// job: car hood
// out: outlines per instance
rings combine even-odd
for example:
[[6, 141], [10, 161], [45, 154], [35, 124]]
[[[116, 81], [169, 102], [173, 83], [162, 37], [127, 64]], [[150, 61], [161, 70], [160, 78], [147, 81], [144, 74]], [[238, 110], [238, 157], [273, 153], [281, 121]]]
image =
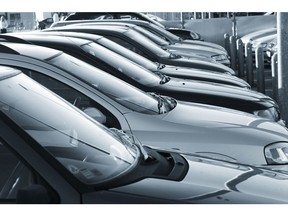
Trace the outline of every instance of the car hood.
[[182, 56], [186, 58], [192, 59], [195, 60], [202, 60], [208, 62], [212, 62], [210, 63], [218, 62], [211, 58], [212, 54], [208, 52], [195, 50], [186, 48], [184, 49], [180, 47], [174, 47], [169, 45], [164, 47], [163, 48], [171, 53]]
[[[260, 103], [266, 104], [265, 106], [269, 107], [276, 106], [276, 103], [269, 97], [259, 92], [244, 88], [230, 86], [216, 83], [212, 83], [201, 81], [186, 80], [173, 78], [172, 77], [170, 81], [162, 85], [163, 89], [164, 88], [170, 89], [176, 92], [189, 95], [194, 93], [197, 94], [205, 95], [217, 96], [225, 98], [230, 98], [234, 100], [238, 100], [255, 102]], [[190, 99], [193, 101], [193, 98]]]
[[250, 42], [252, 45], [252, 49], [255, 50], [256, 50], [257, 47], [260, 46], [262, 47], [263, 51], [266, 51], [268, 47], [267, 46], [268, 43], [272, 41], [276, 38], [277, 38], [277, 34], [271, 34], [273, 35], [264, 36], [251, 41]]
[[225, 48], [220, 45], [218, 45], [218, 44], [205, 41], [189, 40], [188, 38], [187, 40], [177, 41], [176, 44], [179, 44], [177, 43], [181, 44], [186, 45], [186, 44], [197, 45], [209, 47], [223, 51], [227, 54], [227, 52]]
[[167, 65], [162, 69], [159, 71], [169, 76], [188, 79], [196, 80], [200, 80], [214, 82], [218, 83], [218, 82], [241, 87], [251, 88], [249, 84], [243, 80], [235, 76], [231, 76], [231, 74], [229, 73], [215, 72], [201, 69], [180, 67], [168, 65]]
[[177, 50], [182, 51], [186, 53], [191, 53], [203, 56], [206, 56], [211, 58], [211, 56], [216, 55], [223, 55], [227, 56], [227, 53], [224, 51], [210, 47], [207, 47], [199, 45], [183, 44], [170, 44], [172, 45], [167, 45], [166, 48], [170, 50]]
[[260, 37], [265, 36], [272, 34], [278, 33], [277, 32], [277, 28], [267, 28], [269, 29], [265, 29], [258, 31], [247, 34], [241, 37], [242, 42], [245, 44], [249, 42], [250, 40], [254, 40]]
[[214, 158], [223, 158], [227, 160], [243, 162], [248, 162], [252, 164], [267, 164], [264, 154], [264, 147], [269, 144], [277, 142], [288, 142], [288, 132], [286, 128], [274, 122], [258, 117], [254, 115], [234, 110], [215, 106], [193, 103], [178, 102], [177, 106], [172, 110], [167, 113], [159, 115], [147, 115], [134, 112], [126, 113], [125, 116], [130, 125], [131, 131], [144, 145], [170, 150], [174, 150], [182, 152], [199, 153], [213, 155]]
[[170, 45], [166, 45], [161, 47], [163, 48], [163, 49], [168, 51], [170, 53], [177, 55], [179, 55], [188, 59], [194, 60], [198, 60], [213, 63], [218, 62], [215, 60], [210, 56], [214, 55], [210, 53], [212, 52], [202, 51], [189, 48], [185, 48], [185, 46], [181, 47], [181, 46]]
[[171, 65], [184, 67], [195, 68], [201, 69], [214, 71], [227, 73], [228, 72], [233, 75], [235, 75], [235, 71], [229, 67], [217, 62], [212, 62], [196, 59], [184, 57], [177, 56], [179, 57], [173, 58], [168, 58], [170, 59], [162, 58], [164, 59], [159, 59], [160, 63], [165, 64]]
[[148, 199], [151, 198], [162, 200], [175, 201], [175, 203], [193, 203], [216, 204], [256, 204], [258, 203], [273, 204], [288, 203], [288, 176], [280, 173], [249, 166], [238, 164], [233, 164], [197, 157], [184, 155], [189, 163], [189, 170], [183, 181], [175, 181], [153, 178], [148, 178], [129, 185], [116, 188], [109, 190], [111, 191], [133, 196], [142, 196]]

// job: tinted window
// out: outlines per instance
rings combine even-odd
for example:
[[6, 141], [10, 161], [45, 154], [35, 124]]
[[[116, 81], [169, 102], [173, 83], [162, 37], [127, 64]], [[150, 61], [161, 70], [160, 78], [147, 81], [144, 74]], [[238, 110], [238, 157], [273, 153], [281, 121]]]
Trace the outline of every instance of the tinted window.
[[95, 108], [99, 113], [100, 111], [99, 115], [95, 116], [90, 116], [92, 117], [99, 122], [110, 128], [116, 128], [121, 129], [120, 123], [114, 115], [106, 109], [98, 104], [97, 102], [73, 88], [61, 82], [43, 74], [34, 71], [23, 69], [21, 70], [27, 75], [41, 84], [54, 92], [77, 107], [78, 108], [85, 112], [89, 115], [89, 110], [91, 110], [91, 108]]

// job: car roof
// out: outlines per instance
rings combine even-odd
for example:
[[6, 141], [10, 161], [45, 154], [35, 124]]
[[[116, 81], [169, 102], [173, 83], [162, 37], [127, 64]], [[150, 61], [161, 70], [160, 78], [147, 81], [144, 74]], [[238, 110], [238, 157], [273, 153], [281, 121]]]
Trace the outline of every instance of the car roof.
[[[127, 12], [123, 11], [125, 12], [76, 12], [74, 13], [69, 15], [64, 21], [74, 20], [93, 19], [98, 19], [96, 18], [102, 15], [110, 15], [114, 17], [116, 14], [116, 16], [121, 15], [126, 16], [124, 15], [130, 16], [134, 16], [141, 20], [144, 20], [148, 22], [153, 23], [164, 28], [166, 27], [162, 24], [152, 19], [146, 15], [140, 12]], [[96, 17], [93, 17], [94, 16]]]
[[20, 73], [21, 73], [21, 71], [14, 68], [0, 65], [0, 81], [16, 75]]
[[91, 26], [75, 25], [69, 25], [67, 26], [55, 27], [54, 30], [61, 29], [91, 29], [91, 32], [94, 29], [99, 29], [107, 31], [122, 33], [126, 32], [126, 31], [130, 30], [130, 28], [126, 26], [116, 26], [112, 28], [111, 29], [111, 25], [95, 25]]
[[[100, 26], [104, 25], [105, 27], [105, 25], [109, 26], [111, 25], [128, 27], [132, 28], [138, 26], [138, 25], [132, 23], [126, 22], [116, 22], [112, 20], [111, 21], [105, 22], [88, 22], [87, 24], [87, 22], [71, 24], [74, 26], [92, 26], [96, 25], [94, 26], [100, 25]], [[139, 27], [141, 27], [140, 25]]]
[[159, 27], [153, 23], [147, 22], [149, 21], [139, 20], [134, 20], [130, 19], [126, 20], [120, 19], [116, 19], [108, 20], [110, 19], [98, 20], [88, 20], [84, 19], [86, 20], [75, 20], [59, 21], [52, 24], [51, 27], [52, 28], [60, 26], [70, 25], [74, 24], [78, 24], [101, 23], [121, 23], [126, 24], [128, 23], [141, 26], [151, 26], [151, 25]]
[[[31, 44], [27, 44], [8, 42], [0, 42], [1, 45], [3, 46], [11, 49], [18, 53], [18, 55], [23, 55], [37, 58], [38, 59], [43, 60], [51, 58], [60, 54], [64, 52], [58, 50], [40, 46], [35, 45]], [[0, 52], [1, 53], [9, 53], [1, 50]]]
[[[13, 33], [8, 35], [10, 35], [21, 38], [22, 39], [30, 41], [30, 42], [33, 41], [43, 42], [48, 41], [55, 44], [64, 45], [64, 44], [69, 45], [73, 45], [77, 47], [78, 47], [84, 44], [90, 43], [91, 41], [89, 40], [67, 36], [60, 35], [56, 35], [42, 34], [38, 34], [40, 33], [33, 34], [33, 32], [30, 32], [30, 34], [26, 33], [26, 34], [19, 34], [17, 33], [13, 34]], [[1, 39], [1, 34], [0, 37]]]
[[133, 15], [139, 17], [143, 17], [143, 15], [139, 12], [74, 12], [67, 16], [65, 20], [78, 20], [85, 19], [89, 18], [90, 19], [94, 18], [95, 19], [99, 17], [99, 16], [106, 15], [112, 15], [110, 16], [117, 15]]

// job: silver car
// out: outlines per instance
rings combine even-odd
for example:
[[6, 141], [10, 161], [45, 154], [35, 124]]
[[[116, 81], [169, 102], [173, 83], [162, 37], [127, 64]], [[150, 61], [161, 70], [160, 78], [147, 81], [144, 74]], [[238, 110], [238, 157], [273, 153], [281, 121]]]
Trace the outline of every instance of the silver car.
[[[286, 164], [288, 160], [287, 152], [288, 144], [288, 133], [287, 128], [263, 118], [237, 111], [209, 105], [177, 101], [173, 98], [144, 92], [92, 66], [59, 51], [41, 47], [41, 53], [38, 46], [30, 45], [29, 52], [38, 54], [35, 58], [20, 55], [12, 49], [0, 54], [0, 61], [1, 65], [17, 67], [31, 77], [58, 94], [94, 118], [108, 127], [120, 129], [132, 136], [136, 136], [143, 145], [151, 146], [177, 152], [183, 152], [198, 153], [202, 155], [229, 161], [263, 165]], [[27, 50], [27, 44], [10, 44], [18, 47]]]
[[73, 24], [82, 23], [95, 23], [95, 22], [99, 23], [103, 22], [107, 23], [111, 22], [116, 23], [129, 23], [137, 25], [157, 35], [171, 43], [176, 44], [185, 44], [196, 45], [206, 47], [216, 48], [216, 49], [224, 51], [227, 55], [225, 48], [218, 44], [206, 41], [199, 40], [195, 40], [183, 39], [180, 37], [155, 24], [143, 20], [127, 19], [113, 19], [111, 20], [107, 19], [105, 20], [77, 20], [63, 21], [55, 22], [51, 28], [59, 27]]
[[189, 204], [193, 203], [197, 204], [249, 204], [256, 203], [275, 204], [288, 203], [288, 175], [278, 171], [237, 163], [230, 163], [193, 154], [187, 154], [147, 147], [138, 142], [136, 137], [130, 137], [122, 131], [115, 129], [108, 129], [45, 88], [14, 68], [0, 67], [0, 160], [1, 164], [0, 203], [8, 204]]
[[210, 58], [205, 58], [193, 57], [189, 58], [178, 55], [170, 52], [170, 51], [162, 49], [159, 45], [152, 41], [148, 38], [134, 30], [128, 27], [120, 26], [115, 26], [112, 28], [108, 25], [92, 25], [88, 26], [76, 25], [69, 25], [67, 26], [54, 28], [45, 30], [46, 31], [55, 31], [60, 32], [64, 31], [75, 32], [80, 32], [101, 35], [149, 59], [160, 63], [165, 64], [184, 67], [194, 68], [220, 72], [229, 73], [235, 75], [235, 71], [229, 67], [223, 64], [217, 62]]
[[[69, 32], [45, 31], [39, 32], [33, 32], [33, 34], [57, 35], [80, 38], [90, 40], [102, 46], [107, 48], [112, 51], [119, 54], [124, 57], [134, 62], [148, 70], [154, 72], [159, 72], [167, 75], [172, 77], [203, 81], [218, 83], [246, 88], [250, 89], [251, 87], [247, 82], [242, 79], [232, 75], [228, 73], [217, 72], [209, 70], [200, 69], [176, 66], [163, 64], [156, 62], [150, 60], [112, 41], [102, 36], [92, 34], [76, 32]], [[20, 36], [26, 34], [24, 31], [20, 33], [13, 33], [13, 35]], [[4, 37], [7, 37], [7, 33]], [[31, 34], [29, 31], [28, 34]]]
[[170, 43], [170, 42], [166, 40], [152, 32], [151, 32], [140, 26], [131, 23], [109, 22], [96, 22], [92, 23], [83, 23], [75, 24], [73, 25], [90, 26], [98, 25], [111, 26], [113, 29], [113, 26], [125, 26], [130, 28], [148, 38], [163, 49], [171, 53], [185, 57], [193, 59], [203, 59], [203, 60], [221, 63], [227, 66], [230, 66], [230, 62], [229, 57], [226, 51], [217, 49], [217, 48], [199, 45], [193, 44]]
[[252, 32], [241, 37], [242, 42], [244, 43], [242, 44], [248, 44], [246, 43], [251, 42], [258, 39], [258, 38], [265, 37], [271, 35], [277, 34], [277, 28], [268, 28], [266, 29], [261, 30], [253, 32]]

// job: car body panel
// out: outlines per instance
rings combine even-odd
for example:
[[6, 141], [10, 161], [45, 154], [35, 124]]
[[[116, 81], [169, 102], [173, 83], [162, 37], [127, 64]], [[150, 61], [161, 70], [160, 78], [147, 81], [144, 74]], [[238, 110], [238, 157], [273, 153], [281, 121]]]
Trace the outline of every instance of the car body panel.
[[[45, 46], [56, 49], [58, 48], [65, 52], [107, 72], [129, 83], [146, 92], [156, 92], [157, 94], [169, 96], [179, 100], [202, 103], [210, 104], [248, 112], [254, 114], [255, 111], [268, 109], [275, 106], [277, 111], [279, 108], [275, 101], [263, 94], [258, 92], [246, 89], [219, 84], [213, 84], [208, 82], [204, 82], [171, 78], [168, 82], [161, 84], [161, 78], [146, 70], [133, 64], [120, 56], [107, 50], [95, 47], [95, 51], [89, 50], [95, 54], [91, 55], [85, 52], [89, 52], [81, 48], [84, 45], [90, 43], [90, 41], [73, 38], [54, 36], [32, 35], [24, 34], [26, 35], [20, 35], [21, 38], [37, 45]], [[112, 62], [106, 60], [106, 55], [115, 60]], [[154, 83], [145, 82], [150, 76]], [[105, 63], [110, 64], [109, 68], [100, 66]], [[23, 50], [21, 54], [26, 55], [27, 51]], [[35, 55], [28, 53], [29, 56], [36, 58]]]
[[150, 18], [146, 15], [142, 13], [136, 12], [83, 12], [79, 12], [71, 14], [63, 21], [75, 20], [92, 19], [102, 20], [109, 19], [129, 19], [144, 20], [146, 21], [154, 24], [169, 31], [174, 34], [184, 39], [186, 39], [201, 40], [201, 36], [197, 33], [193, 31], [187, 29], [173, 28], [168, 28], [164, 25]]
[[[186, 104], [178, 103], [175, 109], [166, 114], [157, 117], [163, 120], [158, 122], [157, 118], [150, 118], [139, 115], [135, 113], [127, 113], [125, 116], [130, 125], [133, 134], [140, 139], [143, 144], [156, 147], [183, 152], [189, 152], [191, 147], [195, 153], [211, 154], [215, 157], [233, 161], [240, 157], [247, 161], [252, 155], [257, 156], [253, 159], [256, 164], [261, 161], [265, 163], [264, 159], [258, 151], [262, 143], [271, 141], [276, 137], [268, 132], [271, 129], [275, 131], [278, 137], [278, 132], [285, 134], [287, 130], [283, 127], [275, 130], [271, 127], [269, 122], [259, 119], [252, 120], [251, 116], [215, 107], [193, 104], [193, 110]], [[177, 140], [181, 140], [181, 145], [177, 146], [172, 145]], [[250, 150], [246, 154], [240, 153], [242, 148]], [[203, 115], [203, 108], [210, 110]], [[284, 134], [280, 140], [286, 139]], [[148, 126], [150, 131], [145, 131]], [[197, 143], [196, 146], [190, 142]]]
[[266, 36], [277, 33], [277, 28], [267, 28], [269, 29], [258, 30], [260, 31], [253, 32], [249, 34], [242, 36], [241, 39], [244, 45], [245, 44], [246, 44], [252, 40], [255, 40], [261, 37]]
[[172, 43], [198, 45], [202, 46], [215, 48], [223, 51], [227, 53], [227, 52], [224, 47], [221, 46], [217, 44], [205, 41], [197, 40], [190, 40], [188, 39], [184, 40], [163, 28], [158, 26], [153, 23], [150, 23], [146, 21], [140, 20], [128, 20], [115, 19], [111, 20], [75, 20], [65, 21], [55, 22], [52, 27], [59, 27], [67, 25], [83, 23], [111, 23], [109, 22], [116, 23], [129, 23], [137, 25], [142, 27], [162, 37], [168, 41]]
[[[142, 35], [126, 27], [116, 27], [112, 29], [108, 26], [92, 26], [88, 27], [80, 26], [75, 26], [67, 26], [50, 29], [48, 31], [70, 31], [96, 34], [104, 36], [113, 41], [117, 40], [116, 42], [126, 43], [130, 43], [130, 47], [136, 47], [143, 52], [148, 59], [159, 62], [163, 64], [202, 69], [206, 69], [207, 70], [223, 72], [227, 73], [228, 72], [235, 75], [235, 71], [228, 67], [220, 63], [215, 62], [213, 63], [202, 60], [194, 60], [182, 57], [177, 57], [175, 56], [171, 58], [171, 53], [167, 52], [164, 54], [163, 50], [158, 46], [150, 40], [146, 38]], [[141, 43], [139, 39], [135, 40], [134, 37], [139, 38], [137, 37], [141, 38], [142, 42]], [[159, 52], [158, 54], [155, 52]]]
[[232, 76], [228, 74], [225, 74], [217, 72], [205, 71], [196, 69], [192, 69], [181, 67], [167, 65], [162, 69], [161, 68], [160, 72], [172, 77], [188, 79], [204, 81], [215, 83], [222, 83], [228, 85], [242, 87], [250, 89], [251, 88], [249, 84], [245, 81], [235, 76]]
[[[71, 204], [81, 203], [86, 204], [101, 204], [106, 203], [113, 204], [152, 203], [181, 204], [197, 203], [208, 204], [275, 204], [288, 203], [288, 175], [284, 172], [279, 172], [273, 169], [260, 167], [239, 163], [233, 163], [195, 154], [181, 152], [180, 154], [172, 151], [142, 147], [143, 149], [140, 153], [140, 146], [136, 147], [134, 143], [126, 140], [130, 145], [134, 146], [139, 154], [134, 160], [135, 164], [130, 164], [130, 171], [114, 177], [114, 182], [86, 183], [79, 181], [79, 173], [85, 173], [86, 179], [94, 178], [99, 179], [99, 173], [95, 177], [92, 171], [100, 166], [99, 162], [90, 162], [86, 160], [81, 161], [81, 170], [76, 165], [71, 170], [71, 165], [77, 164], [78, 158], [84, 147], [91, 146], [102, 149], [106, 148], [109, 154], [113, 152], [113, 147], [109, 151], [109, 146], [121, 148], [126, 155], [131, 147], [115, 137], [115, 133], [97, 123], [79, 110], [74, 108], [59, 97], [54, 94], [17, 70], [0, 66], [0, 73], [1, 93], [0, 98], [0, 123], [1, 151], [5, 145], [15, 155], [16, 153], [21, 166], [17, 166], [5, 183], [5, 190], [11, 188], [10, 192], [14, 192], [15, 196], [6, 196], [2, 190], [0, 202], [30, 204], [51, 203], [53, 194], [57, 196], [56, 203]], [[72, 147], [70, 141], [61, 144], [57, 143], [58, 139], [51, 140], [47, 143], [36, 135], [40, 132], [62, 132], [61, 136], [78, 140], [78, 144]], [[172, 178], [173, 169], [186, 167], [181, 178]], [[80, 137], [68, 134], [62, 134], [64, 129], [72, 127]], [[74, 148], [70, 155], [61, 155], [62, 145], [66, 148]], [[59, 155], [52, 153], [50, 149], [45, 147], [50, 146], [60, 147]], [[31, 106], [40, 108], [44, 104], [52, 109], [39, 109], [36, 113]], [[166, 168], [173, 167], [168, 173], [160, 173], [157, 169]], [[47, 190], [47, 194], [42, 192], [36, 194], [35, 186], [39, 186], [43, 190]], [[152, 158], [148, 160], [143, 157], [145, 150]], [[90, 128], [96, 133], [80, 133]], [[55, 116], [46, 118], [53, 109]], [[25, 183], [25, 175], [32, 177]], [[48, 126], [49, 130], [43, 130], [43, 125]], [[61, 162], [65, 159], [69, 159], [68, 164]], [[71, 125], [67, 124], [67, 119], [71, 120]], [[113, 156], [109, 159], [116, 160]], [[76, 121], [78, 126], [73, 125]], [[86, 141], [83, 145], [82, 140]]]
[[[59, 35], [68, 36], [90, 40], [103, 46], [119, 54], [153, 72], [160, 72], [172, 77], [182, 78], [186, 79], [199, 80], [218, 83], [221, 83], [229, 85], [242, 87], [251, 89], [251, 86], [245, 81], [235, 76], [233, 76], [229, 73], [216, 72], [207, 70], [175, 66], [169, 65], [165, 65], [153, 62], [148, 59], [121, 46], [112, 41], [101, 36], [98, 36], [94, 34], [74, 32], [68, 32], [47, 31], [43, 32], [40, 32], [49, 35]], [[15, 33], [12, 35], [20, 35]], [[23, 36], [23, 33], [19, 34]]]
[[272, 41], [277, 37], [277, 34], [278, 33], [266, 36], [260, 37], [250, 42], [252, 45], [252, 50], [255, 51], [256, 51], [256, 49], [259, 45], [262, 48], [263, 52], [266, 52], [268, 47], [268, 44]]
[[[279, 174], [280, 178], [283, 176], [283, 180], [268, 176], [273, 174], [273, 172], [265, 171], [255, 168], [236, 165], [234, 167], [224, 163], [222, 164], [208, 160], [190, 157], [185, 155], [189, 159], [189, 164], [190, 170], [186, 177], [180, 182], [174, 182], [165, 180], [153, 179], [145, 179], [139, 182], [122, 187], [113, 189], [110, 191], [121, 193], [127, 193], [131, 196], [136, 196], [143, 195], [148, 198], [151, 197], [166, 200], [176, 200], [177, 202], [192, 203], [221, 204], [268, 203], [278, 204], [287, 202], [287, 198], [285, 194], [288, 192], [286, 188], [287, 176]], [[270, 182], [279, 182], [279, 187], [272, 190], [269, 188]], [[215, 173], [225, 173], [225, 175], [214, 176]], [[267, 185], [267, 187], [262, 188], [262, 185]], [[278, 198], [282, 196], [282, 200]]]
[[[147, 30], [141, 26], [138, 26], [130, 23], [110, 22], [96, 22], [92, 23], [85, 23], [75, 24], [73, 25], [87, 26], [102, 25], [121, 26], [125, 26], [138, 32], [151, 40], [164, 49], [169, 51], [170, 53], [174, 53], [174, 54], [193, 59], [199, 59], [203, 58], [203, 60], [211, 62], [218, 62], [228, 66], [230, 66], [230, 61], [229, 59], [226, 51], [220, 50], [213, 47], [203, 46], [198, 44], [198, 45], [191, 44], [171, 43], [165, 40], [156, 34]], [[219, 59], [214, 59], [214, 56], [220, 56], [222, 57], [218, 60]]]
[[[180, 149], [184, 152], [202, 152], [209, 153], [214, 152], [213, 157], [219, 157], [248, 163], [265, 165], [267, 163], [264, 157], [264, 147], [269, 144], [279, 142], [288, 142], [288, 132], [286, 128], [274, 122], [245, 113], [234, 110], [209, 105], [186, 103], [178, 101], [176, 107], [167, 113], [159, 114], [146, 114], [134, 111], [108, 96], [98, 91], [93, 85], [89, 85], [90, 77], [79, 79], [76, 75], [69, 74], [65, 71], [42, 60], [39, 60], [13, 54], [1, 54], [1, 64], [28, 69], [32, 71], [37, 70], [37, 73], [44, 74], [49, 78], [53, 78], [79, 91], [109, 111], [118, 121], [120, 125], [120, 129], [137, 136], [144, 145], [155, 146], [171, 149]], [[110, 74], [104, 73], [100, 76], [110, 77]], [[122, 82], [119, 80], [117, 85], [114, 83], [115, 88]], [[233, 145], [234, 149], [226, 147]], [[92, 72], [86, 71], [87, 75]], [[142, 100], [142, 98], [137, 98], [137, 100]], [[132, 90], [133, 86], [128, 88]], [[111, 79], [115, 79], [111, 75]], [[250, 154], [246, 154], [248, 150]], [[177, 145], [174, 144], [177, 140]], [[249, 150], [246, 149], [249, 145]], [[109, 80], [110, 85], [112, 84]], [[59, 51], [54, 52], [59, 53]]]

